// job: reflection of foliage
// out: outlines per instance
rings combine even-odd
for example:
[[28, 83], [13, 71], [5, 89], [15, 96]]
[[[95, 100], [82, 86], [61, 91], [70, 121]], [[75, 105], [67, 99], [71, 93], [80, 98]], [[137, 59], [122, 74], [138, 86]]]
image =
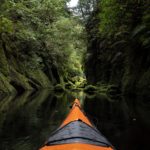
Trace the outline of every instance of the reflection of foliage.
[[[94, 123], [98, 128], [103, 133], [111, 140], [112, 139], [119, 139], [117, 138], [121, 136], [122, 133], [123, 135], [127, 128], [128, 130], [129, 116], [129, 112], [127, 105], [123, 100], [117, 101], [109, 101], [107, 96], [106, 95], [96, 94], [93, 98], [91, 97], [86, 97], [85, 101], [84, 102], [84, 108], [85, 112], [89, 115]], [[116, 145], [117, 147], [117, 142]], [[111, 131], [111, 135], [110, 133]], [[118, 107], [119, 106], [121, 107]]]
[[[7, 97], [2, 100], [3, 104], [0, 105], [0, 127], [4, 130], [0, 130], [0, 149], [7, 149], [11, 148], [17, 150], [37, 150], [43, 144], [50, 134], [56, 127], [60, 125], [69, 109], [69, 102], [65, 94], [60, 99], [56, 97], [53, 93], [47, 90], [43, 90], [43, 91], [36, 93], [27, 92], [22, 95], [18, 97], [14, 100], [14, 97]], [[65, 110], [64, 112], [64, 108], [66, 108]]]

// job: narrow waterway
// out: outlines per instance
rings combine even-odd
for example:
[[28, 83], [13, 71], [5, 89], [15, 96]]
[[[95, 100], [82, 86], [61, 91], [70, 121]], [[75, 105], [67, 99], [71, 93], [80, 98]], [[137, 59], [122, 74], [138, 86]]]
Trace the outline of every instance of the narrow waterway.
[[149, 101], [139, 100], [131, 98], [122, 98], [118, 97], [113, 100], [104, 95], [99, 94], [95, 95], [87, 95], [82, 92], [76, 92], [54, 93], [46, 90], [35, 93], [26, 92], [19, 96], [6, 96], [0, 99], [0, 150], [38, 150], [39, 148], [49, 136], [51, 132], [57, 128], [66, 116], [69, 111], [69, 107], [76, 97], [80, 99], [84, 109], [88, 116], [91, 120], [97, 127], [109, 140], [116, 148], [118, 150], [145, 150], [149, 149], [150, 122], [150, 105]]

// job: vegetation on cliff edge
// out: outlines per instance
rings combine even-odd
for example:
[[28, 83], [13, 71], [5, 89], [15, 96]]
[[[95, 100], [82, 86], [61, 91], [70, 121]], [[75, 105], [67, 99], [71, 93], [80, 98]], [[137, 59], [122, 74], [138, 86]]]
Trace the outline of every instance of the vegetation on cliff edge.
[[58, 84], [58, 83], [63, 84], [69, 80], [73, 77], [78, 76], [83, 76], [82, 65], [81, 66], [82, 56], [85, 48], [84, 44], [85, 42], [83, 34], [84, 28], [77, 17], [73, 16], [67, 7], [67, 0], [24, 0], [2, 0], [0, 6], [0, 71], [1, 75], [0, 82], [3, 82], [0, 85], [0, 91], [5, 92], [11, 92], [19, 89], [26, 90], [44, 88], [49, 88], [53, 85]]

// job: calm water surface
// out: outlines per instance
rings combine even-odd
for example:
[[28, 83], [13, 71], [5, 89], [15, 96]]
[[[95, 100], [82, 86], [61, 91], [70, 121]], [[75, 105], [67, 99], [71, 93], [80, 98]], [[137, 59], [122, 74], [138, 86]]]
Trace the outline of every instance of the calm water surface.
[[19, 96], [10, 96], [0, 97], [0, 150], [38, 150], [44, 142], [48, 137], [52, 131], [56, 129], [64, 119], [69, 111], [69, 107], [75, 98], [80, 98], [82, 104], [86, 113], [91, 120], [97, 127], [109, 140], [116, 148], [118, 150], [148, 150], [150, 141], [150, 105], [149, 101], [143, 100], [138, 100], [131, 98], [121, 98], [117, 97], [112, 100], [104, 95], [95, 95], [91, 96], [87, 95], [82, 92], [69, 92], [58, 94], [45, 90], [37, 93], [26, 92]]

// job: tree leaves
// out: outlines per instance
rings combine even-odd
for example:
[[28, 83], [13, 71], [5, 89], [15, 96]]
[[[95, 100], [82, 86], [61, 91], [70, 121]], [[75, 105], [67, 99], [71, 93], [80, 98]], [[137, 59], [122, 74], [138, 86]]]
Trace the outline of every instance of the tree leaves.
[[110, 36], [116, 32], [117, 30], [118, 32], [118, 23], [121, 18], [120, 19], [120, 14], [122, 14], [123, 9], [116, 0], [101, 0], [100, 5], [101, 11], [99, 15], [101, 21], [99, 25], [99, 30], [102, 35], [110, 35]]
[[5, 33], [12, 33], [14, 30], [13, 24], [11, 20], [5, 17], [1, 16], [0, 19], [0, 34]]
[[17, 56], [19, 60], [25, 64], [27, 68], [37, 68], [46, 64], [50, 66], [54, 65], [57, 66], [58, 71], [62, 74], [68, 74], [66, 72], [82, 71], [78, 67], [82, 58], [83, 51], [85, 50], [84, 46], [84, 42], [82, 34], [84, 30], [83, 26], [79, 23], [78, 19], [70, 15], [66, 9], [66, 4], [68, 0], [7, 0], [9, 1], [4, 1], [0, 7], [3, 16], [0, 17], [0, 33], [6, 33], [13, 34], [9, 37], [10, 43], [14, 43], [13, 55]]

